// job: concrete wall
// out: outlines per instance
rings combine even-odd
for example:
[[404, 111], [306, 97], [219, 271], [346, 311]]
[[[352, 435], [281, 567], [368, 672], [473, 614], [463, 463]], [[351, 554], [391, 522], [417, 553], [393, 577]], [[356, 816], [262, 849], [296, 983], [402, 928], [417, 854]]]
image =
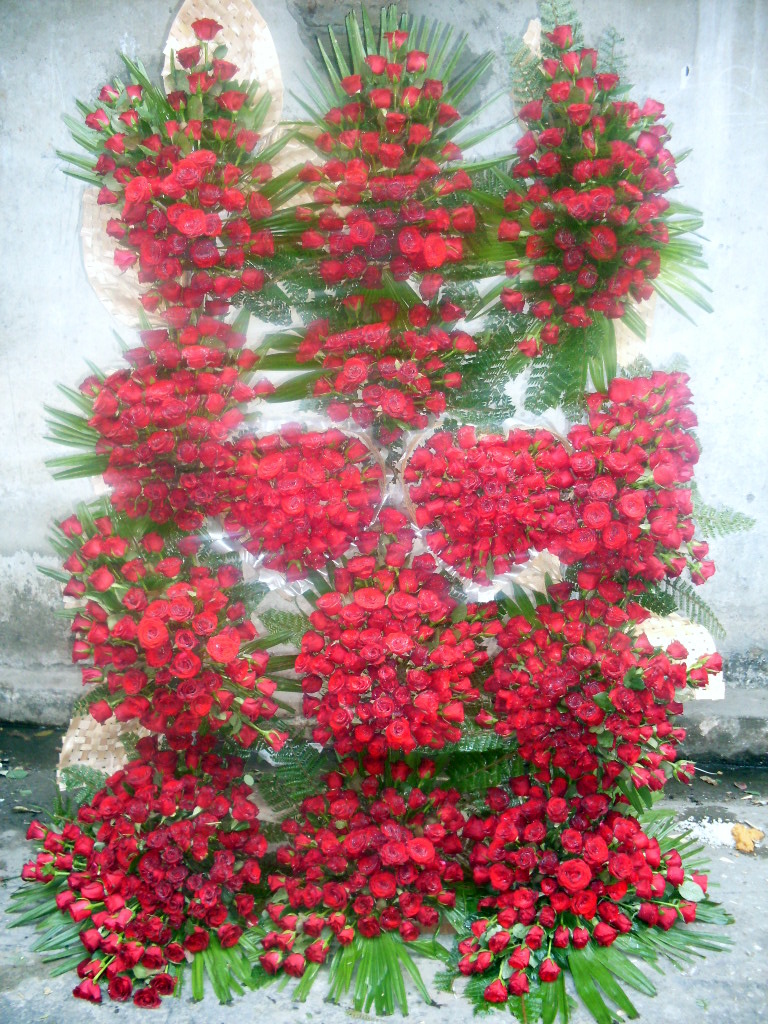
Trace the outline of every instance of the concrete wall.
[[[87, 482], [62, 483], [51, 480], [43, 461], [58, 452], [45, 438], [43, 404], [58, 404], [56, 382], [76, 385], [87, 373], [86, 358], [105, 368], [116, 363], [115, 326], [92, 293], [82, 269], [78, 232], [81, 186], [63, 175], [54, 150], [70, 148], [61, 113], [75, 114], [75, 98], [90, 99], [121, 67], [118, 50], [143, 61], [152, 75], [159, 75], [162, 48], [177, 6], [164, 0], [4, 0], [0, 64], [3, 121], [0, 154], [3, 288], [0, 292], [0, 656], [0, 717], [64, 722], [76, 686], [56, 587], [35, 573], [35, 563], [55, 564], [45, 540], [48, 525], [92, 493]], [[693, 326], [668, 309], [659, 310], [648, 354], [660, 366], [675, 352], [689, 360], [704, 452], [698, 475], [702, 495], [711, 503], [725, 502], [757, 518], [756, 530], [714, 544], [719, 571], [704, 593], [728, 629], [729, 683], [757, 688], [768, 685], [765, 584], [768, 515], [766, 364], [763, 355], [764, 268], [767, 262], [765, 169], [768, 128], [765, 54], [768, 50], [768, 4], [759, 0], [575, 0], [588, 41], [612, 24], [624, 37], [637, 98], [651, 96], [665, 102], [674, 130], [674, 150], [693, 149], [680, 170], [680, 200], [704, 210], [714, 311]], [[535, 0], [410, 0], [409, 11], [450, 22], [469, 33], [472, 53], [495, 50], [498, 56], [488, 92], [506, 86], [505, 39], [518, 40], [536, 11]], [[315, 33], [331, 21], [339, 24], [350, 4], [328, 0], [261, 0], [258, 5], [273, 34], [288, 90], [301, 91]], [[286, 115], [300, 115], [299, 105], [286, 94]], [[504, 99], [493, 116], [505, 120], [511, 109]]]

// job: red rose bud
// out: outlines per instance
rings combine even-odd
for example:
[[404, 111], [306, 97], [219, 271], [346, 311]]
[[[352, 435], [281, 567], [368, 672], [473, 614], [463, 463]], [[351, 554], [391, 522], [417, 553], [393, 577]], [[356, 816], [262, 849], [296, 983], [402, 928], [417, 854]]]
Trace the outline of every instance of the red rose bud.
[[202, 41], [211, 41], [224, 27], [214, 20], [209, 18], [202, 18], [193, 22], [191, 26], [194, 33], [197, 38]]
[[584, 948], [588, 943], [590, 938], [588, 930], [584, 928], [574, 928], [572, 935], [572, 943], [575, 948], [578, 949]]
[[77, 986], [73, 990], [73, 997], [97, 1003], [101, 1003], [101, 991], [99, 986], [90, 979], [86, 978]]
[[425, 52], [413, 50], [406, 55], [406, 70], [410, 73], [417, 73], [426, 70], [428, 58], [428, 54]]
[[507, 985], [501, 979], [497, 979], [485, 988], [484, 993], [484, 997], [486, 1001], [497, 1004], [506, 1002], [508, 999], [508, 992]]
[[525, 973], [518, 971], [511, 976], [508, 983], [509, 991], [512, 995], [520, 997], [529, 992], [529, 982]]
[[553, 45], [562, 50], [567, 50], [573, 43], [573, 35], [571, 25], [559, 25], [550, 33], [546, 33], [546, 37]]
[[538, 972], [539, 977], [543, 982], [548, 983], [554, 982], [561, 973], [561, 968], [553, 961], [549, 958], [546, 958], [539, 967]]

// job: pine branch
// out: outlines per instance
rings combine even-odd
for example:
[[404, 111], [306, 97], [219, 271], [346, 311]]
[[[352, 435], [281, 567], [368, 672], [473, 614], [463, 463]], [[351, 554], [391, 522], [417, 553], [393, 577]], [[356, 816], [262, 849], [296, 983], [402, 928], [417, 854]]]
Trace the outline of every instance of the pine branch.
[[499, 785], [522, 770], [522, 761], [511, 751], [493, 751], [456, 754], [452, 756], [448, 768], [448, 780], [464, 794], [478, 793]]
[[619, 75], [620, 79], [625, 79], [628, 69], [628, 62], [624, 48], [625, 40], [614, 27], [608, 26], [602, 33], [598, 42], [598, 59], [597, 70], [601, 73], [610, 73]]

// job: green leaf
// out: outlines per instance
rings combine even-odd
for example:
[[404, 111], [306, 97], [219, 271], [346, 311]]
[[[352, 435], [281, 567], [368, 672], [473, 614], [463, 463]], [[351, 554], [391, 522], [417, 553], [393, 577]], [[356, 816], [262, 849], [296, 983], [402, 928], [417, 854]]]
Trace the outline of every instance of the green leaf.
[[583, 950], [573, 950], [568, 954], [568, 962], [572, 979], [578, 995], [586, 1008], [598, 1024], [614, 1024], [614, 1015], [609, 1009], [599, 992], [593, 978], [586, 958], [583, 954]]
[[691, 902], [698, 903], [705, 899], [705, 894], [702, 888], [696, 882], [691, 879], [686, 879], [678, 888], [681, 897], [686, 900]]

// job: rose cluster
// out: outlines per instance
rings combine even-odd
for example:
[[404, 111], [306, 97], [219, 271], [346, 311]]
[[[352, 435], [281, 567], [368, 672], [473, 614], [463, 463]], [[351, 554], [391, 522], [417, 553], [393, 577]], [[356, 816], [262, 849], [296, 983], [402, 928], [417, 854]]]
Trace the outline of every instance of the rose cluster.
[[[386, 786], [375, 776], [365, 776], [358, 790], [346, 788], [339, 772], [330, 775], [322, 792], [303, 801], [300, 818], [287, 820], [282, 826], [288, 841], [277, 849], [278, 871], [267, 878], [271, 894], [267, 909], [272, 928], [262, 940], [265, 951], [260, 960], [267, 973], [284, 972], [295, 977], [303, 974], [308, 963], [324, 963], [334, 944], [347, 945], [358, 935], [371, 940], [384, 931], [396, 931], [407, 942], [417, 939], [423, 930], [435, 931], [440, 921], [440, 908], [455, 905], [456, 887], [465, 877], [459, 858], [462, 848], [460, 833], [466, 819], [457, 806], [460, 795], [456, 790], [431, 789], [428, 794], [411, 780], [407, 793], [402, 786], [411, 773], [404, 761], [392, 766], [394, 786]], [[434, 770], [434, 763], [423, 760], [415, 782], [424, 784]]]
[[660, 121], [664, 106], [650, 99], [641, 108], [636, 102], [616, 98], [619, 81], [617, 74], [597, 73], [597, 51], [573, 48], [570, 26], [561, 26], [549, 37], [562, 52], [560, 57], [541, 61], [541, 96], [524, 105], [518, 115], [528, 129], [516, 144], [517, 158], [509, 169], [516, 182], [504, 201], [505, 217], [498, 226], [498, 241], [508, 244], [510, 255], [506, 270], [511, 283], [501, 290], [501, 304], [513, 315], [528, 313], [536, 327], [517, 347], [527, 356], [539, 355], [543, 344], [557, 344], [562, 331], [587, 328], [599, 317], [622, 318], [631, 302], [649, 298], [661, 265], [661, 253], [670, 236], [670, 204], [663, 194], [676, 185], [675, 159], [667, 148], [668, 128]]
[[268, 654], [251, 646], [257, 634], [236, 591], [242, 579], [241, 570], [220, 557], [218, 566], [210, 556], [200, 565], [192, 557], [198, 545], [193, 538], [181, 538], [172, 550], [160, 534], [146, 533], [137, 540], [119, 535], [110, 516], [83, 522], [74, 515], [60, 526], [72, 549], [63, 567], [72, 573], [64, 593], [80, 602], [72, 623], [74, 661], [81, 664], [84, 684], [106, 683], [108, 695], [89, 704], [90, 714], [99, 722], [114, 716], [121, 722], [137, 720], [144, 728], [164, 735], [170, 745], [179, 750], [192, 745], [203, 728], [219, 731], [246, 748], [261, 737], [273, 747], [280, 747], [286, 735], [261, 724], [274, 716], [278, 707], [271, 699], [276, 684], [264, 676]]
[[454, 433], [438, 430], [412, 452], [402, 473], [414, 511], [415, 525], [426, 531], [425, 538], [430, 549], [461, 576], [483, 584], [529, 558], [529, 550], [548, 548], [552, 521], [557, 518], [565, 493], [574, 481], [567, 447], [546, 430], [511, 430], [506, 436], [493, 433], [478, 435], [473, 427], [462, 427]]
[[90, 377], [80, 386], [91, 407], [86, 426], [94, 433], [94, 450], [103, 460], [103, 477], [111, 489], [111, 503], [116, 510], [133, 518], [147, 515], [156, 523], [171, 523], [189, 532], [200, 528], [207, 516], [220, 514], [224, 507], [222, 497], [236, 460], [229, 438], [243, 420], [239, 405], [273, 389], [265, 382], [250, 387], [243, 379], [257, 361], [252, 351], [241, 348], [245, 339], [222, 321], [203, 315], [197, 321], [203, 344], [177, 348], [178, 332], [160, 328], [141, 332], [144, 347], [132, 353], [135, 368], [115, 371], [103, 379]]
[[691, 482], [699, 451], [690, 429], [696, 424], [685, 374], [656, 373], [647, 378], [615, 379], [606, 394], [588, 395], [589, 420], [570, 429], [566, 445], [544, 430], [513, 429], [506, 435], [477, 433], [471, 427], [435, 432], [411, 454], [403, 471], [416, 525], [425, 530], [429, 548], [461, 576], [483, 583], [528, 558], [530, 550], [548, 550], [577, 571], [580, 587], [593, 592], [603, 583], [603, 596], [612, 604], [642, 593], [649, 584], [676, 577], [689, 568], [693, 581], [700, 584], [714, 572], [706, 543], [695, 540]]
[[141, 85], [106, 85], [99, 94], [100, 103], [85, 118], [85, 125], [94, 132], [93, 147], [99, 154], [93, 169], [103, 182], [97, 202], [103, 205], [122, 205], [119, 216], [110, 220], [106, 232], [118, 242], [114, 260], [122, 270], [136, 264], [143, 289], [141, 300], [147, 312], [158, 312], [172, 327], [185, 328], [183, 344], [192, 345], [198, 332], [192, 313], [202, 307], [211, 317], [226, 313], [235, 294], [261, 290], [265, 280], [264, 261], [274, 253], [273, 235], [265, 221], [271, 213], [271, 204], [260, 188], [272, 177], [271, 167], [254, 155], [262, 113], [236, 77], [239, 68], [225, 59], [209, 54], [208, 42], [222, 27], [210, 19], [200, 19], [192, 25], [202, 43], [175, 53], [174, 90], [165, 98], [156, 93], [146, 96]]
[[446, 83], [430, 75], [431, 58], [428, 53], [408, 48], [408, 33], [401, 31], [386, 34], [387, 54], [369, 54], [357, 72], [342, 78], [336, 90], [339, 104], [324, 114], [325, 131], [309, 141], [319, 153], [320, 164], [307, 164], [298, 176], [311, 188], [315, 205], [298, 206], [295, 217], [302, 231], [296, 247], [296, 265], [303, 275], [308, 270], [317, 287], [332, 289], [341, 300], [335, 318], [311, 324], [298, 349], [299, 361], [318, 364], [328, 371], [314, 386], [314, 395], [326, 398], [339, 421], [351, 415], [359, 425], [383, 424], [385, 441], [405, 427], [421, 427], [445, 409], [445, 390], [460, 386], [459, 364], [477, 348], [469, 334], [454, 327], [465, 311], [446, 286], [466, 260], [468, 241], [481, 228], [469, 195], [473, 182], [461, 166], [451, 171], [450, 164], [461, 158], [461, 149], [451, 140], [459, 114], [446, 99]]
[[139, 757], [109, 778], [105, 787], [59, 832], [34, 820], [27, 836], [41, 845], [35, 860], [25, 866], [22, 876], [29, 882], [55, 886], [57, 909], [81, 926], [79, 937], [85, 957], [77, 969], [81, 980], [73, 995], [94, 1002], [101, 1002], [101, 983], [106, 983], [109, 997], [117, 1002], [132, 999], [139, 1007], [155, 1007], [176, 988], [178, 966], [216, 941], [224, 948], [235, 945], [244, 929], [256, 922], [253, 909], [267, 843], [261, 834], [250, 788], [241, 782], [242, 762], [237, 758], [223, 758], [210, 751], [211, 743], [202, 743], [179, 756], [172, 751], [159, 751], [155, 741], [146, 737], [138, 742]]
[[457, 603], [449, 594], [449, 580], [434, 571], [433, 558], [415, 555], [408, 564], [377, 566], [373, 556], [358, 556], [334, 572], [334, 589], [320, 597], [310, 619], [312, 629], [305, 633], [295, 667], [302, 677], [303, 713], [317, 722], [312, 735], [317, 742], [332, 743], [339, 757], [358, 756], [371, 776], [381, 772], [391, 752], [409, 753], [418, 746], [438, 749], [460, 738], [465, 715], [464, 704], [480, 697], [471, 675], [488, 661], [487, 640], [500, 629], [495, 605], [468, 604], [456, 622]]
[[708, 656], [689, 669], [683, 660], [688, 653], [682, 645], [674, 642], [665, 652], [652, 648], [644, 636], [635, 639], [628, 628], [629, 615], [622, 608], [596, 596], [587, 600], [565, 599], [566, 584], [550, 590], [556, 603], [538, 605], [533, 621], [521, 616], [510, 618], [496, 639], [501, 650], [483, 687], [494, 703], [492, 711], [482, 710], [477, 718], [478, 724], [514, 738], [519, 754], [541, 781], [558, 777], [575, 781], [581, 792], [602, 792], [617, 800], [620, 785], [629, 782], [635, 790], [657, 791], [663, 787], [685, 732], [674, 725], [674, 716], [682, 710], [678, 700], [684, 688], [706, 685], [709, 673], [721, 670], [720, 655]]
[[[605, 794], [587, 792], [569, 796], [566, 780], [559, 778], [560, 785], [538, 786], [526, 775], [512, 778], [507, 787], [491, 789], [486, 796], [487, 813], [472, 815], [463, 829], [474, 885], [488, 893], [478, 901], [479, 917], [458, 944], [460, 973], [488, 975], [485, 1000], [500, 1004], [515, 996], [525, 996], [535, 982], [553, 983], [567, 966], [568, 949], [581, 949], [591, 943], [606, 947], [638, 924], [667, 930], [679, 921], [695, 921], [697, 904], [683, 898], [678, 888], [687, 880], [680, 856], [674, 849], [662, 850], [658, 840], [645, 832], [635, 818], [615, 810]], [[707, 876], [695, 875], [688, 878], [706, 892]]]
[[264, 556], [264, 566], [284, 573], [288, 579], [305, 577], [309, 569], [322, 569], [330, 559], [340, 558], [369, 527], [383, 498], [383, 468], [370, 448], [358, 438], [346, 435], [337, 429], [306, 430], [297, 425], [287, 425], [272, 433], [255, 436], [245, 435], [231, 445], [235, 460], [221, 486], [226, 506], [219, 509], [226, 532], [254, 556]]
[[690, 407], [691, 397], [686, 374], [654, 372], [650, 377], [612, 380], [607, 395], [588, 395], [589, 424], [574, 426], [567, 436], [574, 449], [570, 464], [574, 476], [572, 520], [559, 523], [559, 537], [549, 548], [565, 562], [579, 566], [579, 584], [586, 590], [593, 590], [599, 581], [609, 579], [633, 593], [641, 593], [647, 584], [676, 577], [689, 568], [693, 582], [701, 584], [715, 572], [705, 542], [694, 540], [692, 479], [699, 452], [692, 430], [697, 421]]

